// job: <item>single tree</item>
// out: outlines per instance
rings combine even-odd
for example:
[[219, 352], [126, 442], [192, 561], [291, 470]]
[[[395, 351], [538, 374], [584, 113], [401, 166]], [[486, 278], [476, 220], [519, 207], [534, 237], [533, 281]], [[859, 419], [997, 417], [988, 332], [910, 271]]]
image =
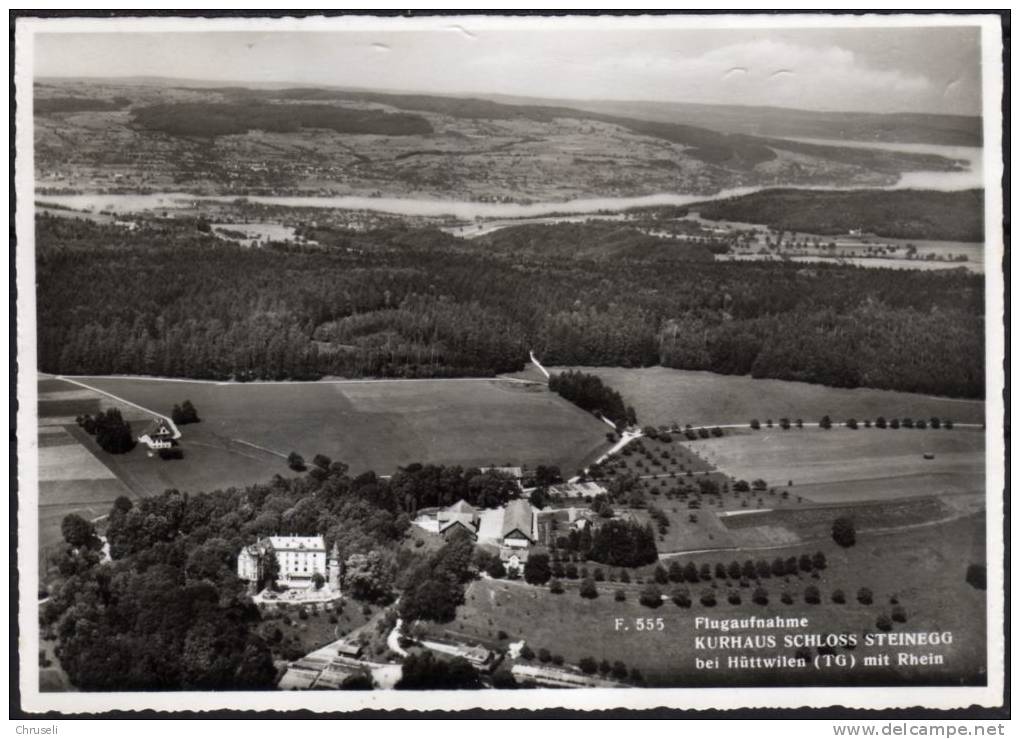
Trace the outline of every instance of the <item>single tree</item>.
[[550, 567], [550, 559], [548, 554], [542, 553], [538, 553], [530, 556], [524, 566], [524, 580], [530, 584], [537, 585], [542, 585], [549, 581], [552, 575]]
[[61, 523], [61, 532], [66, 544], [75, 549], [80, 549], [85, 547], [92, 548], [98, 543], [98, 538], [93, 524], [77, 514], [72, 513], [65, 516]]
[[662, 605], [662, 592], [658, 586], [650, 583], [643, 588], [639, 597], [639, 602], [643, 605], [652, 608], [656, 608]]
[[854, 522], [850, 517], [842, 516], [834, 520], [832, 527], [832, 537], [836, 543], [845, 548], [853, 546], [856, 541], [856, 532]]

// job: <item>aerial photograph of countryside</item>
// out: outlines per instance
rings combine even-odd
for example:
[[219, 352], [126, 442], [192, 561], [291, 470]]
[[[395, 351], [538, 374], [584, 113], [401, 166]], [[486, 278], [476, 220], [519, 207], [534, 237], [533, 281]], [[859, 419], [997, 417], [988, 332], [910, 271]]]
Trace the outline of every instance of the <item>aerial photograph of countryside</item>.
[[986, 499], [987, 456], [1002, 442], [987, 435], [986, 319], [986, 273], [1001, 269], [985, 246], [997, 225], [986, 223], [979, 29], [960, 26], [739, 29], [560, 27], [549, 18], [544, 30], [463, 26], [394, 30], [38, 33], [34, 38], [30, 120], [34, 175], [32, 258], [35, 271], [35, 367], [21, 363], [36, 387], [38, 497], [19, 499], [38, 532], [38, 655], [40, 693], [163, 691], [333, 691], [737, 687], [986, 686], [988, 679]]

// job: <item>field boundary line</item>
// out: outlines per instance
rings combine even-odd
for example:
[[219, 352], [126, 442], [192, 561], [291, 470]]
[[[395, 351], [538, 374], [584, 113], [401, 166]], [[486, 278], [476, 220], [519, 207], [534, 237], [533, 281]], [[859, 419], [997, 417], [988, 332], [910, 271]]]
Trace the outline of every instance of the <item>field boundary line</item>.
[[[530, 385], [541, 385], [541, 383], [531, 379], [500, 375], [484, 377], [380, 378], [350, 378], [307, 380], [257, 380], [244, 382], [138, 375], [40, 375], [44, 377], [72, 382], [88, 389], [115, 397], [111, 394], [93, 387], [73, 378], [78, 377], [85, 380], [94, 379], [125, 380], [137, 381], [211, 385], [218, 387], [276, 385], [317, 385], [340, 384], [381, 383], [463, 382], [483, 382], [502, 381]], [[124, 400], [135, 407], [142, 407]]]
[[289, 456], [283, 453], [240, 439], [232, 439], [230, 441], [251, 447], [279, 457], [286, 460]]
[[170, 417], [152, 410], [133, 402], [82, 382], [63, 375], [59, 375], [55, 378], [63, 380], [95, 392], [142, 411], [154, 417], [162, 418], [173, 429], [174, 435], [174, 439], [179, 439], [182, 435], [176, 424]]

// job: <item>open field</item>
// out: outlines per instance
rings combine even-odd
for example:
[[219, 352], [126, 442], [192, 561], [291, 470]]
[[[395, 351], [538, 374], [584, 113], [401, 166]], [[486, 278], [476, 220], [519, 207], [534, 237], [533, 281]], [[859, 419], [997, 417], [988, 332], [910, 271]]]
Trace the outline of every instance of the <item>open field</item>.
[[874, 502], [803, 507], [799, 509], [767, 510], [720, 518], [724, 526], [729, 531], [737, 546], [745, 548], [766, 547], [788, 542], [802, 543], [826, 542], [831, 538], [832, 524], [837, 517], [844, 516], [852, 519], [858, 531], [886, 531], [927, 526], [981, 512], [984, 508], [984, 499], [979, 495], [931, 496]]
[[80, 429], [72, 430], [95, 454], [99, 455], [115, 474], [138, 496], [156, 495], [169, 488], [190, 492], [198, 492], [250, 485], [269, 481], [274, 474], [293, 475], [283, 458], [221, 438], [198, 427], [187, 428], [187, 435], [179, 442], [184, 454], [183, 460], [163, 460], [140, 444], [127, 454], [115, 455], [107, 454], [100, 449], [93, 438]]
[[[739, 479], [763, 479], [771, 486], [786, 486], [792, 480], [791, 492], [819, 502], [891, 498], [921, 493], [981, 492], [984, 488], [984, 434], [978, 430], [912, 429], [842, 429], [764, 430], [749, 434], [689, 442], [691, 448], [721, 470]], [[812, 497], [800, 486], [810, 486]], [[934, 459], [924, 459], [925, 453], [934, 455]]]
[[228, 448], [286, 470], [285, 455], [294, 450], [309, 460], [317, 452], [348, 463], [355, 473], [371, 470], [390, 475], [397, 467], [416, 462], [468, 465], [523, 465], [556, 464], [568, 472], [593, 459], [606, 444], [604, 424], [540, 386], [503, 380], [332, 381], [299, 383], [215, 383], [107, 377], [79, 379], [84, 383], [161, 413], [169, 413], [173, 405], [191, 399], [203, 422], [185, 427], [182, 442], [186, 457], [182, 462], [165, 464], [160, 468], [194, 468], [194, 484], [201, 489], [202, 475], [213, 474], [220, 485], [222, 476], [193, 462], [202, 448]]
[[76, 513], [90, 520], [107, 513], [115, 497], [132, 493], [102, 459], [109, 456], [84, 442], [75, 434], [76, 428], [65, 427], [64, 422], [74, 423], [73, 417], [80, 413], [96, 413], [100, 407], [99, 399], [93, 394], [81, 391], [70, 384], [54, 380], [42, 380], [39, 384], [38, 478], [39, 491], [38, 504], [40, 548], [44, 550], [61, 541], [60, 523], [67, 514]]
[[[827, 413], [835, 421], [853, 417], [859, 420], [873, 419], [878, 416], [924, 418], [937, 416], [961, 423], [984, 423], [984, 401], [944, 398], [865, 388], [845, 389], [813, 384], [656, 367], [640, 368], [579, 367], [575, 369], [597, 375], [621, 394], [626, 402], [634, 407], [641, 424], [661, 425], [674, 423], [699, 425], [746, 424], [756, 417], [764, 424], [766, 418], [801, 418], [806, 422], [816, 422]], [[569, 368], [549, 368], [552, 373]]]
[[[619, 585], [600, 582], [598, 599], [583, 600], [572, 583], [561, 596], [518, 582], [483, 580], [473, 582], [455, 620], [445, 631], [466, 639], [493, 639], [502, 629], [512, 641], [524, 638], [536, 652], [542, 647], [574, 664], [585, 656], [622, 662], [641, 671], [650, 685], [852, 684], [867, 681], [877, 684], [940, 684], [981, 683], [984, 679], [984, 593], [964, 582], [968, 563], [984, 563], [984, 522], [982, 516], [971, 516], [946, 524], [890, 534], [863, 534], [854, 548], [842, 549], [831, 543], [776, 550], [769, 555], [787, 557], [823, 550], [828, 566], [820, 572], [765, 578], [759, 582], [769, 595], [767, 605], [751, 604], [754, 580], [747, 589], [727, 580], [688, 585], [695, 603], [686, 609], [667, 601], [656, 610], [639, 605], [630, 585], [626, 602], [614, 602], [612, 594]], [[858, 664], [853, 670], [798, 668], [725, 670], [726, 656], [795, 656], [797, 648], [783, 646], [782, 637], [795, 634], [876, 633], [875, 618], [892, 612], [892, 597], [905, 609], [906, 623], [895, 623], [893, 631], [952, 631], [953, 643], [934, 647], [869, 647], [860, 643], [853, 652]], [[694, 619], [700, 615], [713, 618], [808, 617], [808, 626], [802, 629], [732, 630], [728, 635], [775, 634], [778, 647], [754, 650], [738, 648], [700, 651], [695, 648], [695, 637], [720, 635], [720, 631], [696, 630]], [[890, 667], [863, 666], [861, 658], [887, 652], [895, 663], [897, 652], [938, 653], [945, 659], [942, 665]], [[637, 630], [634, 618], [663, 617], [663, 631]], [[721, 655], [724, 669], [698, 670], [694, 658]], [[804, 591], [811, 584], [820, 590], [821, 603], [805, 604]], [[706, 588], [715, 592], [718, 603], [713, 608], [700, 605], [700, 595]], [[869, 606], [856, 601], [860, 587], [871, 588], [875, 599]], [[730, 558], [708, 554], [688, 558], [700, 565]], [[846, 604], [833, 603], [832, 593], [839, 588], [846, 593]], [[731, 605], [726, 598], [733, 591], [740, 593], [741, 605]], [[794, 600], [790, 605], [780, 601], [784, 591]], [[616, 618], [623, 618], [625, 628], [616, 629]]]

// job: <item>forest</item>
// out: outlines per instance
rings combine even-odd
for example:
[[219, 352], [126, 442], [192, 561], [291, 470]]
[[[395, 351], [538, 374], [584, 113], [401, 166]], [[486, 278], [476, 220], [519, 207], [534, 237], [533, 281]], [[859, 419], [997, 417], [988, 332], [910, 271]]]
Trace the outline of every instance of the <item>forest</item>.
[[761, 262], [711, 262], [682, 253], [646, 257], [648, 243], [634, 237], [641, 249], [592, 258], [590, 243], [625, 243], [616, 224], [504, 228], [497, 239], [466, 241], [434, 229], [389, 228], [366, 232], [316, 228], [316, 245], [276, 243], [252, 250], [215, 238], [187, 219], [151, 220], [133, 232], [83, 220], [42, 215], [36, 220], [38, 360], [40, 370], [65, 374], [138, 374], [214, 379], [315, 379], [326, 375], [396, 377], [485, 376], [522, 369], [531, 349], [546, 365], [635, 367], [656, 365], [852, 387], [862, 386], [967, 398], [984, 397], [983, 277], [960, 270], [917, 271]]
[[633, 408], [626, 406], [620, 394], [604, 384], [598, 376], [576, 371], [567, 371], [550, 376], [548, 388], [584, 410], [606, 417], [619, 428], [637, 424], [637, 418]]
[[826, 235], [846, 234], [852, 229], [863, 229], [876, 235], [891, 238], [949, 240], [980, 242], [984, 240], [984, 192], [979, 189], [946, 192], [923, 190], [879, 190], [831, 191], [788, 189], [774, 189], [748, 195], [693, 205], [688, 210], [697, 211], [702, 218], [764, 224], [777, 231], [795, 231]]
[[130, 104], [130, 100], [122, 97], [116, 97], [111, 100], [81, 97], [44, 97], [33, 100], [33, 114], [38, 115], [48, 115], [60, 113], [68, 113], [121, 110]]
[[406, 135], [432, 134], [432, 126], [421, 116], [408, 113], [389, 113], [377, 110], [361, 110], [328, 105], [301, 104], [285, 105], [249, 101], [234, 103], [175, 103], [151, 105], [133, 110], [135, 123], [144, 128], [176, 136], [214, 137], [223, 135], [242, 134], [255, 129], [279, 133], [292, 133], [304, 128], [326, 129], [345, 134]]

